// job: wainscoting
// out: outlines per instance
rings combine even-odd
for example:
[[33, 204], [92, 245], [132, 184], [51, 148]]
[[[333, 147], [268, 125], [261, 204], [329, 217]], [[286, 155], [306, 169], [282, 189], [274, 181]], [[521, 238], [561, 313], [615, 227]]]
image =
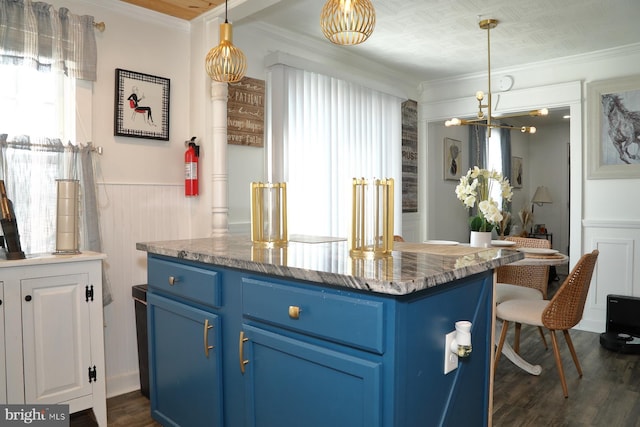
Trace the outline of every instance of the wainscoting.
[[583, 318], [577, 328], [597, 332], [603, 332], [606, 328], [606, 297], [610, 294], [618, 294], [630, 296], [640, 296], [640, 269], [634, 267], [640, 264], [640, 221], [632, 221], [610, 220], [606, 221], [596, 220], [584, 220], [583, 224], [584, 234], [584, 253], [598, 248], [600, 253], [592, 281]]
[[114, 396], [140, 388], [139, 387], [134, 306], [131, 291], [133, 285], [146, 283], [146, 253], [136, 250], [136, 242], [188, 238], [190, 226], [189, 202], [184, 196], [184, 188], [180, 185], [100, 184], [98, 188], [100, 209], [103, 250], [107, 255], [106, 268], [114, 301], [105, 308], [105, 337], [107, 396]]

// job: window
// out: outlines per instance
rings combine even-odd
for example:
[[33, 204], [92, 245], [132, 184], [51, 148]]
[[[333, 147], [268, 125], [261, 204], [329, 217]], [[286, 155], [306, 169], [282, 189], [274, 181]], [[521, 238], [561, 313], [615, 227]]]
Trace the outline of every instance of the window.
[[75, 141], [75, 80], [57, 72], [39, 72], [33, 68], [8, 65], [0, 65], [0, 115], [3, 119], [1, 133], [12, 135], [29, 135], [33, 137], [45, 137], [59, 139], [63, 141]]
[[287, 182], [288, 224], [289, 233], [344, 237], [348, 236], [351, 225], [352, 195], [352, 178], [393, 178], [395, 187], [394, 211], [395, 227], [399, 235], [401, 224], [401, 105], [402, 99], [349, 82], [328, 76], [276, 64], [269, 72], [269, 107], [273, 118], [271, 122], [283, 127], [270, 130], [275, 141], [268, 142], [269, 168], [268, 180]]
[[[503, 174], [503, 160], [502, 155], [501, 132], [498, 130], [494, 130], [489, 137], [487, 147], [487, 169], [496, 171]], [[501, 188], [498, 186], [492, 186], [490, 197], [497, 202], [498, 207], [502, 206]]]
[[[55, 249], [56, 211], [56, 179], [70, 177], [75, 167], [76, 152], [64, 148], [61, 141], [75, 141], [75, 80], [57, 72], [40, 72], [28, 67], [0, 65], [0, 113], [3, 118], [0, 134], [7, 134], [2, 139], [0, 162], [7, 169], [1, 171], [0, 179], [5, 180], [8, 194], [13, 203], [18, 225], [22, 250], [26, 253], [38, 253], [49, 252]], [[25, 143], [30, 143], [30, 149], [21, 149]]]

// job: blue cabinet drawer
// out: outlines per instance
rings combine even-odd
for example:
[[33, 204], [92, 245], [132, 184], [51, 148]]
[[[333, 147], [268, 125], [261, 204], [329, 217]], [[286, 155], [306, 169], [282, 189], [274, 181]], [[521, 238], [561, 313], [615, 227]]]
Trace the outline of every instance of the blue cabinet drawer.
[[220, 274], [215, 271], [205, 269], [155, 258], [148, 258], [148, 286], [153, 289], [157, 290], [213, 307], [219, 307], [222, 305], [221, 296]]
[[323, 290], [313, 290], [290, 286], [286, 286], [264, 280], [242, 278], [242, 303], [244, 316], [324, 339], [359, 348], [380, 354], [384, 354], [384, 331], [383, 327], [384, 315], [384, 303], [378, 300], [364, 299], [356, 296]]

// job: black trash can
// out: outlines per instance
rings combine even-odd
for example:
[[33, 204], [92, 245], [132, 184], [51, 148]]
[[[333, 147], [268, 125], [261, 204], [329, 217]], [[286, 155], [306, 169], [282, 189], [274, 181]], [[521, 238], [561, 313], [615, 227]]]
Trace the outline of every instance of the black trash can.
[[149, 378], [148, 355], [147, 311], [147, 303], [146, 299], [147, 289], [147, 284], [142, 284], [132, 286], [132, 294], [134, 301], [135, 308], [136, 328], [138, 356], [139, 368], [139, 374], [141, 393], [149, 399]]

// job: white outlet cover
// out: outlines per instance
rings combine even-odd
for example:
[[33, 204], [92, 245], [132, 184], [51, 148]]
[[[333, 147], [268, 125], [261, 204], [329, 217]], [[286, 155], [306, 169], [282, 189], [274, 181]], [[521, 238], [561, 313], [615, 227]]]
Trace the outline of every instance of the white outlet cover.
[[458, 356], [451, 351], [451, 344], [454, 340], [456, 336], [456, 331], [453, 331], [445, 335], [444, 361], [444, 374], [446, 374], [458, 368]]

